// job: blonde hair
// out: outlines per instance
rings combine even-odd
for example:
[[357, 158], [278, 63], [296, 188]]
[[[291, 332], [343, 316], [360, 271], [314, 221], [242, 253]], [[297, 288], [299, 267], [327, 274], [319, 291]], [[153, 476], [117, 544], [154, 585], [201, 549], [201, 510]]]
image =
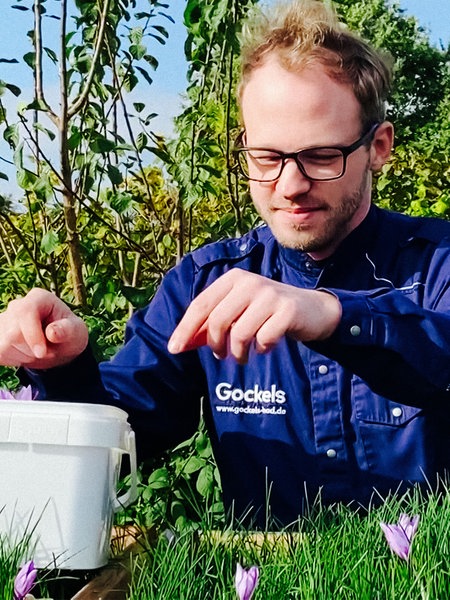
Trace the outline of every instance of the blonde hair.
[[241, 80], [239, 88], [239, 98], [253, 71], [264, 63], [267, 57], [275, 54], [284, 68], [291, 71], [300, 71], [309, 65], [318, 63], [324, 66], [331, 77], [340, 82], [351, 85], [354, 93], [361, 106], [361, 119], [363, 128], [385, 119], [385, 107], [392, 80], [392, 61], [388, 56], [375, 49], [367, 42], [340, 22], [336, 13], [330, 3], [319, 0], [292, 0], [291, 2], [279, 3], [266, 12], [258, 8], [253, 10], [244, 24], [241, 41]]

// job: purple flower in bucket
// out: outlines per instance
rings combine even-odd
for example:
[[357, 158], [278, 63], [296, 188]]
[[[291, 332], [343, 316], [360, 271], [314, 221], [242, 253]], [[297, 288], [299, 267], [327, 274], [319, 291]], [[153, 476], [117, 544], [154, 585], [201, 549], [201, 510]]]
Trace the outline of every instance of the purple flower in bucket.
[[243, 568], [239, 563], [237, 563], [235, 579], [235, 586], [239, 600], [250, 600], [257, 585], [259, 577], [259, 570], [257, 566], [251, 566], [248, 570]]
[[14, 584], [14, 600], [24, 600], [26, 596], [34, 586], [37, 574], [37, 570], [35, 567], [34, 563], [31, 559], [21, 567], [15, 579]]
[[11, 391], [6, 389], [0, 389], [0, 400], [33, 400], [35, 397], [31, 385], [24, 387], [22, 387], [15, 391]]
[[404, 560], [408, 560], [413, 538], [417, 530], [419, 523], [419, 514], [411, 518], [406, 514], [404, 513], [400, 515], [398, 524], [379, 523], [385, 535], [388, 544], [392, 551]]

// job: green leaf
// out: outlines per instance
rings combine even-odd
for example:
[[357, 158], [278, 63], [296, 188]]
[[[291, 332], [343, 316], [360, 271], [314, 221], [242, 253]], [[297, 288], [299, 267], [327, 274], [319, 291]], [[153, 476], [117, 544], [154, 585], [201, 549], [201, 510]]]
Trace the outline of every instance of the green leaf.
[[35, 110], [40, 111], [47, 112], [48, 109], [43, 101], [39, 99], [37, 99], [31, 102], [32, 103], [27, 104], [26, 109], [29, 110]]
[[166, 39], [164, 38], [151, 33], [149, 35], [158, 41], [161, 45], [165, 45], [166, 43]]
[[203, 190], [210, 193], [211, 195], [216, 196], [218, 195], [218, 189], [213, 186], [210, 181], [204, 181], [202, 184]]
[[45, 254], [50, 255], [55, 251], [60, 242], [58, 235], [52, 230], [50, 230], [44, 234], [41, 241], [40, 248]]
[[52, 49], [45, 47], [44, 46], [44, 50], [47, 55], [54, 64], [56, 64], [58, 63], [58, 59], [57, 55]]
[[32, 69], [34, 69], [36, 65], [36, 53], [34, 52], [27, 52], [29, 53], [24, 54], [23, 58], [25, 63]]
[[158, 254], [160, 257], [164, 257], [166, 254], [166, 250], [164, 246], [160, 241], [157, 245], [157, 250]]
[[19, 143], [15, 149], [14, 148], [13, 159], [14, 164], [18, 170], [23, 168], [23, 143], [20, 144]]
[[156, 288], [155, 284], [150, 284], [149, 286], [141, 288], [137, 287], [128, 286], [124, 286], [120, 289], [125, 298], [131, 303], [134, 308], [140, 308], [146, 306], [154, 295]]
[[39, 122], [38, 122], [34, 124], [34, 128], [41, 131], [46, 134], [49, 138], [49, 139], [53, 141], [56, 137], [55, 133], [52, 131], [46, 128]]
[[176, 500], [171, 503], [171, 507], [170, 507], [172, 519], [177, 522], [179, 518], [185, 520], [186, 518], [186, 510], [183, 504], [180, 500]]
[[116, 295], [114, 292], [108, 292], [103, 295], [102, 301], [105, 308], [109, 313], [113, 313], [117, 304], [117, 300]]
[[214, 474], [213, 467], [207, 464], [200, 472], [196, 484], [196, 488], [202, 497], [207, 497], [211, 495], [214, 489]]
[[132, 44], [129, 49], [131, 54], [136, 60], [140, 60], [145, 56], [147, 48], [144, 44]]
[[8, 142], [11, 147], [14, 148], [19, 144], [19, 131], [18, 124], [13, 124], [15, 125], [9, 125], [5, 130], [3, 134], [4, 139]]
[[194, 455], [189, 458], [187, 462], [183, 465], [182, 471], [187, 474], [191, 474], [201, 470], [205, 465], [205, 462], [198, 457]]
[[159, 158], [164, 162], [171, 162], [171, 158], [168, 152], [163, 150], [163, 149], [156, 147], [149, 147], [148, 149]]
[[9, 83], [6, 83], [5, 85], [6, 89], [7, 89], [17, 97], [21, 94], [21, 90], [19, 87]]
[[169, 35], [167, 31], [163, 26], [158, 25], [154, 25], [151, 27], [156, 30], [162, 35], [166, 38], [169, 38]]
[[148, 126], [154, 118], [158, 116], [158, 113], [151, 113], [145, 118], [144, 123], [144, 124]]
[[185, 530], [189, 522], [186, 516], [182, 515], [181, 515], [176, 519], [175, 524], [175, 530], [180, 531]]
[[168, 249], [170, 249], [173, 245], [173, 243], [174, 241], [172, 236], [168, 234], [165, 234], [162, 241], [163, 245]]
[[101, 154], [110, 152], [116, 148], [116, 143], [113, 141], [106, 138], [102, 136], [97, 136], [90, 144], [90, 149], [95, 153]]
[[77, 148], [82, 140], [82, 136], [80, 130], [77, 128], [73, 128], [73, 129], [67, 141], [68, 147], [69, 150], [73, 150]]
[[148, 481], [148, 486], [153, 489], [162, 489], [170, 487], [170, 480], [167, 468], [163, 467], [158, 469], [157, 469], [150, 474]]
[[120, 185], [123, 181], [123, 177], [121, 172], [118, 167], [108, 164], [107, 168], [108, 176], [110, 180], [113, 185]]
[[150, 13], [146, 12], [137, 12], [136, 14], [135, 12], [135, 17], [137, 20], [146, 19], [150, 18], [152, 16]]
[[154, 70], [156, 70], [159, 64], [158, 60], [153, 56], [151, 55], [145, 54], [143, 58]]
[[133, 200], [132, 196], [128, 193], [124, 192], [120, 192], [116, 194], [112, 194], [109, 200], [111, 208], [117, 212], [118, 214], [122, 214], [130, 208], [132, 204]]
[[197, 437], [195, 441], [195, 447], [197, 454], [203, 458], [207, 458], [211, 457], [212, 453], [211, 445], [209, 438], [206, 433], [201, 432]]
[[37, 178], [36, 175], [28, 170], [22, 168], [17, 171], [16, 178], [18, 184], [22, 189], [27, 190], [32, 190]]
[[147, 82], [151, 85], [153, 81], [153, 80], [147, 72], [147, 71], [140, 67], [136, 65], [135, 68], [137, 71], [141, 73], [141, 74]]
[[130, 30], [129, 34], [129, 38], [132, 43], [132, 45], [138, 45], [142, 42], [143, 36], [143, 28], [141, 27], [135, 27]]
[[44, 200], [48, 199], [52, 197], [53, 191], [53, 187], [48, 177], [44, 174], [39, 177], [37, 177], [35, 182], [33, 186], [33, 190], [35, 193], [37, 198]]
[[140, 152], [147, 147], [148, 143], [148, 139], [147, 135], [142, 132], [140, 133], [139, 133], [136, 139], [136, 146], [138, 150]]
[[[123, 84], [126, 90], [129, 92], [131, 91], [138, 85], [139, 81], [135, 74], [133, 72], [129, 71], [123, 79]], [[139, 67], [134, 67], [139, 71]]]

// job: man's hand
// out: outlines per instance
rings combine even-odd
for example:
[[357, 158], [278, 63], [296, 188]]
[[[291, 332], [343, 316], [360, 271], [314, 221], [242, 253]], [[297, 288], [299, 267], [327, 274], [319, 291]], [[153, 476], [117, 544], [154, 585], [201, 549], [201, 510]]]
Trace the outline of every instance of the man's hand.
[[88, 341], [88, 333], [87, 328], [83, 321], [78, 317], [58, 298], [50, 292], [37, 288], [32, 290], [24, 297], [11, 301], [5, 311], [0, 314], [0, 364], [7, 366], [21, 366], [37, 369], [45, 369], [66, 364], [75, 358], [86, 348]]
[[309, 341], [326, 339], [333, 333], [340, 321], [341, 315], [341, 305], [335, 296], [326, 292], [301, 288], [273, 281], [262, 276], [234, 268], [219, 278], [193, 300], [182, 319], [170, 338], [168, 348], [170, 352], [177, 353], [208, 345], [219, 359], [232, 354], [240, 364], [247, 361], [249, 348], [253, 343], [257, 352], [265, 353], [275, 346], [282, 337], [286, 335], [299, 341]]

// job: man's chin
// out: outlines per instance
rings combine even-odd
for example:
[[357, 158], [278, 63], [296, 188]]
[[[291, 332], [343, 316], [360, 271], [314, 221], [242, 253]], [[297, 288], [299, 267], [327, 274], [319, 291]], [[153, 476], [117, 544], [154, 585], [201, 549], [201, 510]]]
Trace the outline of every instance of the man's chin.
[[308, 252], [320, 250], [321, 246], [316, 239], [304, 234], [296, 233], [295, 232], [289, 235], [284, 232], [278, 233], [273, 231], [274, 236], [281, 245], [286, 248], [300, 251], [304, 252]]

